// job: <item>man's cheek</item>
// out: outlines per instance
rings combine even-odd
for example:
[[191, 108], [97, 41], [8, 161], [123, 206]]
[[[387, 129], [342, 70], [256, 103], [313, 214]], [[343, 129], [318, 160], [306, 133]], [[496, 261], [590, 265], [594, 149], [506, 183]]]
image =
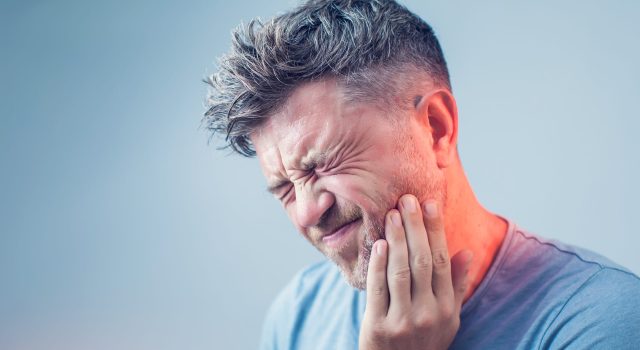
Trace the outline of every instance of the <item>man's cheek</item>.
[[360, 208], [364, 212], [372, 212], [378, 210], [379, 206], [379, 200], [381, 199], [374, 195], [375, 191], [371, 188], [367, 188], [366, 186], [360, 186], [352, 185], [354, 186], [344, 187], [336, 191], [336, 195], [356, 206]]

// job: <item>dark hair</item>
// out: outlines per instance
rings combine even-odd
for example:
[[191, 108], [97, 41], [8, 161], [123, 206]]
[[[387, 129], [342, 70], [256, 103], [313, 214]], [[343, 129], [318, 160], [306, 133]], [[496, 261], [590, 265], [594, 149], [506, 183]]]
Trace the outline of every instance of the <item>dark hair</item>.
[[424, 21], [401, 5], [391, 0], [311, 0], [291, 11], [278, 16], [264, 24], [255, 18], [247, 26], [242, 25], [233, 32], [232, 51], [220, 59], [218, 71], [205, 80], [212, 88], [206, 102], [208, 108], [202, 122], [213, 134], [224, 134], [227, 144], [223, 148], [232, 147], [234, 151], [249, 157], [256, 154], [249, 136], [267, 117], [281, 107], [292, 91], [303, 83], [326, 78], [337, 78], [353, 98], [368, 98], [388, 103], [385, 96], [398, 91], [399, 84], [407, 84], [400, 78], [411, 70], [425, 72], [436, 86], [450, 88], [449, 75], [443, 53], [431, 27]]

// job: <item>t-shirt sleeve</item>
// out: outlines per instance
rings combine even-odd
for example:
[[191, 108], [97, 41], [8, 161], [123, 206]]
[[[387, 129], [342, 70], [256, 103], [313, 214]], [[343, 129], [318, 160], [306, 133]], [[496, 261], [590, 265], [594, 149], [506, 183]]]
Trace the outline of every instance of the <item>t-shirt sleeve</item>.
[[629, 272], [610, 268], [602, 268], [587, 281], [569, 298], [547, 330], [541, 341], [539, 349], [638, 349], [640, 342], [640, 278]]
[[301, 278], [301, 273], [298, 273], [277, 296], [271, 304], [266, 314], [263, 325], [260, 339], [259, 350], [287, 350], [291, 348], [291, 339], [292, 329], [296, 315], [295, 314], [297, 296]]

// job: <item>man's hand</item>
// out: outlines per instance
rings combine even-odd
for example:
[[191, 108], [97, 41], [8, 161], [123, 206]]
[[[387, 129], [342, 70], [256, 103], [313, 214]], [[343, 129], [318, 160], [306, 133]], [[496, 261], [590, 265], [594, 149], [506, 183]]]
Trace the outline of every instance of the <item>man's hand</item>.
[[359, 339], [359, 349], [364, 350], [401, 349], [405, 350], [446, 349], [452, 341], [459, 327], [459, 317], [461, 305], [468, 286], [466, 275], [471, 258], [470, 251], [464, 251], [449, 259], [444, 227], [444, 219], [435, 201], [426, 201], [422, 207], [413, 195], [403, 195], [399, 201], [400, 212], [394, 208], [388, 212], [385, 221], [386, 240], [377, 240], [373, 247], [368, 269], [367, 282], [367, 302]]

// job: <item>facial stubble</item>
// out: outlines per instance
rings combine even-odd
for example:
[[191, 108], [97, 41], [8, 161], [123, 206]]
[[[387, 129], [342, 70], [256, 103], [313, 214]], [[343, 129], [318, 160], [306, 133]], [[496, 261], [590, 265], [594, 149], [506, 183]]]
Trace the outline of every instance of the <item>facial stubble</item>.
[[[416, 148], [416, 144], [410, 133], [403, 133], [409, 135], [408, 139], [402, 140], [396, 139], [394, 143], [397, 154], [403, 155], [395, 181], [389, 184], [386, 193], [379, 193], [378, 198], [394, 198], [392, 203], [396, 203], [400, 196], [404, 194], [413, 194], [419, 199], [434, 199], [443, 206], [446, 201], [447, 192], [446, 179], [443, 173], [437, 166], [432, 154], [431, 160], [426, 154], [419, 152]], [[362, 230], [358, 233], [363, 235], [362, 242], [355, 266], [349, 272], [345, 267], [338, 264], [345, 279], [352, 287], [362, 290], [366, 290], [368, 267], [374, 244], [376, 240], [385, 238], [385, 219], [387, 211], [392, 208], [378, 208], [375, 213], [368, 213], [362, 217], [369, 219], [363, 221]], [[381, 199], [378, 203], [385, 203]], [[402, 135], [402, 132], [395, 135]]]

